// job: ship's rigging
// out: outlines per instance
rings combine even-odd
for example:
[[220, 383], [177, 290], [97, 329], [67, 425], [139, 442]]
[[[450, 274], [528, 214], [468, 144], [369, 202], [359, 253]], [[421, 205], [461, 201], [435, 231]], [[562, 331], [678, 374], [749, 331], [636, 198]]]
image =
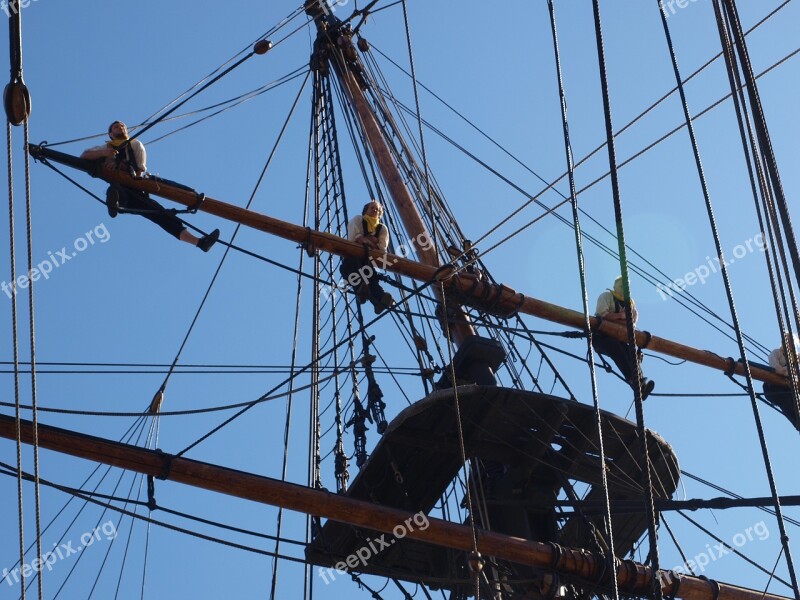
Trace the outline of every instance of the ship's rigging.
[[[422, 233], [429, 233], [441, 249], [453, 249], [449, 258], [442, 251], [418, 262], [392, 253], [383, 263], [388, 273], [399, 273], [417, 279], [419, 283], [409, 285], [408, 280], [397, 277], [388, 281], [403, 293], [403, 309], [390, 316], [405, 333], [406, 342], [418, 365], [417, 369], [426, 392], [435, 385], [446, 388], [451, 381], [477, 382], [472, 366], [456, 373], [456, 363], [486, 362], [477, 368], [486, 374], [487, 365], [492, 374], [503, 361], [503, 357], [487, 358], [495, 347], [504, 347], [519, 366], [509, 361], [505, 362], [513, 387], [521, 389], [529, 385], [542, 392], [540, 373], [534, 373], [517, 344], [523, 339], [537, 349], [553, 371], [554, 380], [562, 384], [568, 395], [572, 396], [564, 377], [558, 372], [543, 345], [529, 330], [518, 314], [534, 314], [583, 331], [595, 327], [624, 340], [633, 332], [588, 318], [588, 304], [581, 314], [519, 294], [495, 282], [473, 246], [459, 229], [441, 191], [429, 172], [422, 143], [412, 149], [405, 140], [403, 127], [408, 135], [409, 125], [402, 120], [403, 111], [389, 105], [394, 100], [391, 94], [381, 94], [384, 87], [367, 42], [359, 43], [358, 48], [367, 57], [362, 63], [351, 40], [353, 32], [342, 22], [312, 3], [307, 3], [304, 9], [322, 25], [312, 61], [313, 110], [310, 137], [308, 189], [305, 226], [295, 226], [205, 197], [151, 181], [133, 181], [127, 175], [102, 168], [94, 174], [110, 181], [120, 181], [134, 188], [138, 187], [174, 200], [189, 207], [281, 235], [302, 245], [298, 270], [298, 287], [303, 274], [304, 254], [313, 261], [312, 282], [319, 284], [337, 279], [334, 254], [355, 256], [363, 255], [364, 249], [338, 238], [347, 219], [347, 207], [335, 116], [337, 100], [349, 135], [356, 148], [364, 148], [357, 158], [371, 196], [385, 199], [390, 196], [412, 207], [415, 201], [405, 189], [410, 189], [418, 205], [423, 229], [414, 229], [415, 225], [405, 213], [389, 211], [394, 240], [415, 239]], [[313, 361], [299, 370], [292, 355], [291, 375], [282, 383], [290, 385], [287, 412], [291, 411], [291, 397], [300, 390], [293, 388], [297, 374], [310, 372], [311, 423], [309, 433], [308, 487], [313, 488], [325, 487], [321, 468], [327, 458], [333, 457], [337, 492], [346, 493], [349, 483], [348, 451], [345, 447], [345, 431], [351, 429], [354, 435], [352, 452], [360, 468], [367, 460], [366, 420], [376, 423], [378, 434], [386, 427], [382, 394], [373, 364], [380, 358], [379, 347], [368, 335], [369, 327], [377, 321], [365, 317], [356, 306], [356, 314], [344, 294], [333, 294], [324, 309], [319, 286], [314, 297], [314, 331], [312, 349]], [[702, 351], [698, 351], [643, 332], [636, 332], [637, 345], [714, 367], [731, 375], [735, 372], [784, 385], [787, 381], [766, 370]], [[775, 205], [772, 200], [781, 187], [777, 182], [773, 158], [759, 156], [754, 160], [770, 225], [779, 237], [781, 229], [791, 233], [787, 209]], [[594, 587], [586, 587], [588, 579], [595, 584], [602, 583], [607, 594], [632, 593], [647, 595], [646, 586], [656, 580], [651, 576], [634, 589], [626, 578], [628, 567], [623, 564], [619, 580], [620, 588], [616, 591], [596, 565], [592, 575], [579, 574], [578, 583], [568, 583], [568, 593], [581, 596], [593, 594]], [[487, 331], [489, 346], [472, 355], [453, 356], [448, 345], [431, 350], [425, 342], [425, 330], [434, 341], [440, 337], [434, 332], [438, 325], [442, 326], [447, 340], [451, 335], [459, 343], [468, 342], [473, 331], [471, 322]], [[780, 249], [772, 255], [781, 255], [783, 269], [774, 288], [776, 300], [782, 295], [778, 291], [784, 288], [781, 327], [790, 329], [797, 326], [797, 310], [792, 291], [796, 276], [788, 266], [788, 261]], [[525, 580], [519, 574], [509, 575], [502, 563], [492, 561], [484, 574], [484, 581], [477, 580], [476, 594], [494, 593], [514, 597], [516, 580]], [[461, 456], [461, 463], [469, 462], [469, 470], [454, 478], [443, 496], [455, 498], [460, 485], [467, 494], [478, 492], [480, 473], [488, 466], [479, 464], [480, 453], [471, 448], [469, 457]], [[147, 444], [155, 448], [157, 444], [160, 405], [167, 382], [180, 357], [180, 350], [168, 372], [166, 380], [140, 419], [151, 421]], [[34, 146], [31, 153], [37, 158], [63, 161], [83, 169], [87, 166], [56, 153], [45, 146]], [[465, 515], [470, 519], [473, 541], [459, 547], [465, 551], [477, 551], [475, 515], [479, 510], [471, 507]], [[561, 590], [552, 579], [536, 574], [542, 595]], [[231, 422], [231, 417], [176, 455], [177, 458]], [[705, 584], [693, 582], [683, 588], [684, 598], [703, 592]], [[603, 525], [601, 520], [593, 535], [599, 551], [603, 551]], [[326, 456], [323, 438], [331, 430], [336, 437], [331, 450]], [[327, 432], [322, 429], [322, 416], [330, 409], [335, 415]], [[392, 163], [399, 169], [396, 178], [381, 171], [381, 164]], [[441, 586], [452, 590], [456, 597], [469, 593], [462, 583], [453, 588], [440, 581]], [[459, 509], [450, 499], [440, 504], [443, 514]], [[309, 524], [310, 533], [316, 538], [320, 533], [320, 522], [313, 520]], [[769, 185], [760, 170], [762, 164], [772, 171], [773, 181]], [[764, 131], [751, 135], [752, 143], [759, 136], [762, 146], [769, 147]], [[579, 499], [569, 482], [564, 490], [573, 503]], [[329, 392], [333, 385], [333, 399], [327, 408], [321, 403]], [[382, 156], [375, 139], [379, 137], [388, 142]], [[153, 496], [152, 477], [166, 474], [168, 464], [157, 473], [149, 472]], [[681, 590], [673, 583], [664, 590], [676, 596]], [[275, 550], [278, 555], [278, 540], [282, 540], [279, 516]], [[357, 11], [348, 21], [366, 17], [367, 12]], [[273, 571], [272, 593], [274, 596], [278, 562]], [[562, 560], [551, 556], [552, 567], [560, 567]], [[334, 85], [331, 71], [339, 71], [339, 83]], [[751, 90], [756, 76], [750, 71], [747, 75]], [[256, 404], [248, 402], [237, 415], [244, 413]], [[459, 304], [467, 305], [469, 316], [456, 308]], [[374, 521], [365, 519], [360, 525], [376, 527]], [[785, 246], [778, 236], [773, 251]], [[731, 15], [732, 1], [721, 7]], [[409, 229], [405, 235], [398, 226], [402, 221]], [[15, 375], [20, 373], [19, 362], [15, 355]], [[621, 240], [620, 251], [624, 264], [625, 246]], [[32, 409], [35, 421], [37, 413], [35, 395]], [[17, 476], [21, 487], [23, 475], [19, 466]], [[740, 342], [742, 353], [751, 339]], [[512, 318], [516, 325], [513, 332], [507, 325]], [[346, 386], [352, 386], [352, 395], [347, 399]], [[636, 566], [632, 571], [635, 580], [640, 572]], [[787, 244], [791, 256], [793, 244], [790, 238]], [[726, 588], [718, 593], [739, 593]], [[455, 407], [460, 405], [456, 386]], [[367, 93], [367, 97], [358, 99], [362, 89]], [[23, 404], [17, 399], [17, 415]], [[404, 579], [404, 574], [399, 572], [394, 579]], [[31, 373], [36, 371], [32, 354]], [[661, 590], [656, 585], [654, 592], [657, 598]], [[654, 516], [650, 515], [651, 527], [655, 527]], [[577, 196], [573, 184], [571, 198]], [[733, 60], [730, 50], [725, 59]], [[734, 82], [733, 97], [738, 99]], [[754, 410], [757, 414], [756, 401], [753, 395]], [[731, 65], [731, 74], [739, 72]], [[421, 164], [414, 156], [423, 156]], [[285, 459], [283, 477], [287, 474]], [[423, 124], [420, 117], [419, 125], [421, 133]], [[564, 559], [565, 563], [580, 559]], [[728, 22], [731, 31], [737, 28]], [[438, 314], [432, 309], [438, 304]], [[370, 9], [379, 3], [371, 2]], [[674, 488], [665, 492], [668, 497]], [[326, 369], [331, 374], [323, 376]], [[636, 410], [641, 411], [640, 401]]]

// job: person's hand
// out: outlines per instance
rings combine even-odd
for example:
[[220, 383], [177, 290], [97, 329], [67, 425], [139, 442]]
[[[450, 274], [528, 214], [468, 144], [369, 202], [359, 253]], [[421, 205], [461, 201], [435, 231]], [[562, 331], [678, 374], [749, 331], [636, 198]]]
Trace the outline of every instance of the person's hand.
[[623, 323], [626, 321], [626, 317], [625, 312], [610, 312], [603, 316], [603, 319], [613, 322], [619, 322]]

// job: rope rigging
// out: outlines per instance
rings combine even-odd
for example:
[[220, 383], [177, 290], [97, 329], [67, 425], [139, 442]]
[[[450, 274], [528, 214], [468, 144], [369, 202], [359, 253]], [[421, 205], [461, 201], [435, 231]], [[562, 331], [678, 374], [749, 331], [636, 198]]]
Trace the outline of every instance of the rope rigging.
[[[723, 251], [713, 209], [712, 202], [700, 156], [699, 149], [692, 120], [683, 86], [664, 7], [659, 4], [665, 36], [680, 94], [680, 98], [690, 139], [717, 254], [720, 258], [720, 268], [733, 323], [737, 333], [737, 340], [741, 359], [744, 365], [745, 376], [750, 394], [754, 418], [763, 456], [766, 471], [774, 501], [778, 524], [781, 534], [781, 540], [796, 599], [800, 600], [800, 592], [789, 547], [778, 494], [759, 411], [749, 363], [743, 337], [741, 332], [726, 262], [723, 258]], [[722, 10], [720, 5], [715, 2], [715, 14], [720, 24], [722, 19]], [[735, 10], [733, 0], [726, 3], [728, 18]], [[755, 87], [755, 80], [750, 80], [750, 88]], [[743, 37], [739, 41], [740, 45], [744, 44]], [[746, 51], [740, 47], [741, 52]]]
[[[383, 392], [378, 384], [379, 375], [389, 373], [407, 401], [411, 402], [395, 377], [400, 369], [377, 364], [377, 356], [385, 364], [375, 341], [367, 332], [383, 315], [367, 323], [360, 306], [353, 302], [351, 294], [343, 293], [339, 299], [335, 293], [321, 302], [321, 287], [336, 280], [336, 258], [330, 254], [324, 257], [312, 247], [300, 247], [299, 268], [289, 267], [234, 246], [235, 232], [222, 259], [175, 358], [169, 367], [160, 390], [162, 394], [172, 374], [195, 372], [192, 365], [178, 365], [179, 358], [225, 258], [231, 247], [294, 273], [297, 277], [297, 299], [291, 364], [287, 367], [288, 378], [255, 401], [189, 411], [159, 412], [153, 416], [148, 442], [158, 437], [158, 416], [198, 414], [218, 410], [243, 409], [177, 454], [182, 455], [257, 404], [270, 399], [287, 398], [286, 416], [283, 439], [284, 451], [282, 466], [282, 479], [286, 480], [293, 395], [309, 389], [312, 400], [311, 408], [309, 457], [309, 486], [323, 487], [322, 465], [333, 463], [338, 492], [346, 492], [349, 478], [348, 459], [354, 456], [359, 467], [366, 461], [368, 450], [366, 434], [366, 421], [378, 423], [378, 433], [386, 427], [385, 404], [382, 398]], [[364, 51], [364, 78], [369, 84], [368, 99], [376, 113], [382, 131], [393, 142], [389, 144], [394, 159], [401, 168], [406, 184], [411, 188], [414, 199], [428, 208], [423, 217], [427, 226], [440, 246], [440, 258], [443, 263], [450, 264], [459, 272], [477, 272], [493, 281], [482, 260], [486, 254], [473, 247], [459, 228], [442, 190], [429, 170], [422, 127], [427, 124], [421, 117], [416, 75], [414, 71], [407, 11], [404, 0], [399, 0], [381, 8], [372, 10], [377, 0], [363, 10], [356, 9], [350, 19], [360, 16], [363, 24], [368, 14], [401, 4], [406, 18], [406, 32], [417, 111], [407, 111], [389, 94], [381, 96], [377, 82], [386, 83], [373, 57]], [[324, 110], [317, 128], [312, 120], [312, 137], [317, 136], [310, 144], [307, 180], [307, 199], [315, 197], [314, 215], [304, 214], [304, 224], [314, 219], [314, 229], [340, 234], [346, 228], [347, 212], [338, 137], [334, 121], [335, 96], [354, 147], [366, 145], [355, 114], [347, 105], [345, 92], [333, 78], [323, 90], [317, 90], [318, 80], [324, 80], [317, 71], [305, 72], [304, 87], [310, 74], [313, 78], [315, 110]], [[437, 303], [437, 298], [425, 293], [427, 286], [406, 287], [399, 275], [385, 275], [380, 279], [400, 290], [403, 297], [391, 317], [419, 367], [408, 367], [407, 373], [419, 377], [427, 395], [434, 372], [442, 371], [441, 365], [451, 368], [451, 381], [456, 381], [454, 370], [448, 318], [441, 319], [433, 312], [431, 303]], [[548, 373], [541, 374], [542, 367], [553, 372], [553, 389], [559, 384], [570, 397], [574, 397], [566, 381], [548, 355], [549, 349], [560, 350], [539, 342], [536, 336], [543, 335], [568, 336], [561, 332], [532, 331], [516, 312], [504, 318], [470, 307], [468, 314], [475, 324], [486, 331], [487, 336], [499, 341], [509, 350], [505, 365], [508, 373], [502, 373], [503, 381], [510, 377], [510, 384], [520, 389], [534, 388], [543, 393], [550, 382]], [[313, 309], [314, 325], [311, 360], [307, 366], [297, 369], [295, 363], [298, 341], [301, 284], [304, 277], [311, 280], [315, 288]], [[452, 491], [446, 492], [440, 500], [442, 512], [449, 511], [453, 502], [460, 515], [458, 496], [462, 495], [468, 504], [467, 511], [475, 533], [473, 515], [486, 514], [484, 492], [476, 489], [479, 482], [473, 485], [475, 473], [468, 471], [462, 438], [461, 449], [465, 471], [459, 478], [463, 488], [458, 492], [454, 481]], [[581, 231], [579, 217], [586, 214], [577, 205], [577, 196], [582, 192], [575, 190], [573, 158], [569, 141], [568, 126], [564, 114], [564, 130], [571, 192], [567, 200], [573, 202], [573, 221], [578, 249], [584, 309], [588, 329], [589, 310], [584, 277], [581, 239], [592, 239]], [[508, 571], [503, 574], [503, 566], [490, 560], [484, 562], [479, 555], [471, 557], [483, 568], [473, 572], [476, 598], [480, 597], [480, 590], [502, 589], [502, 585], [514, 582]], [[355, 150], [369, 196], [382, 199], [388, 197], [385, 185], [377, 174], [369, 147]], [[273, 553], [232, 544], [235, 547], [273, 557], [271, 599], [276, 597], [279, 558], [293, 560], [302, 563], [306, 561], [280, 555], [280, 543], [292, 541], [281, 537], [282, 513], [279, 512]], [[155, 505], [154, 490], [149, 494], [149, 503], [140, 500], [144, 479], [140, 478], [136, 500], [129, 501], [135, 507], [131, 512], [125, 504], [118, 523], [118, 527], [125, 516], [131, 516], [132, 521], [128, 536], [129, 543], [133, 532], [133, 524], [138, 519], [148, 523], [148, 545], [150, 524], [163, 524], [137, 513], [140, 506]], [[149, 123], [146, 130], [162, 121], [168, 121], [175, 110], [213, 83], [217, 77], [174, 107], [176, 102], [201, 84], [195, 85], [177, 99], [156, 113], [168, 111]], [[641, 492], [655, 485], [650, 481], [645, 487], [641, 482], [626, 478], [626, 473], [610, 471], [609, 477], [615, 485], [626, 485]], [[387, 207], [387, 225], [391, 228], [393, 239], [402, 240], [400, 218], [394, 209]], [[594, 363], [590, 344], [587, 357], [576, 357], [590, 367], [599, 430], [602, 424], [594, 379]], [[416, 115], [419, 132], [418, 141], [413, 134], [405, 141], [404, 130], [407, 136], [410, 130], [403, 113]], [[19, 369], [19, 365], [30, 364], [32, 373], [42, 373], [41, 364], [32, 355], [30, 363], [20, 363], [15, 355], [14, 366], [15, 377], [24, 372]], [[63, 410], [64, 414], [95, 414], [105, 416], [126, 416], [142, 418], [148, 413], [87, 413]], [[589, 443], [599, 453], [601, 465], [605, 463], [602, 434], [598, 432], [598, 438]], [[250, 199], [249, 207], [288, 123], [288, 118]], [[349, 458], [343, 446], [347, 434], [353, 434], [355, 450]], [[314, 259], [313, 274], [304, 273], [304, 257], [306, 253]], [[295, 378], [306, 373], [310, 374], [311, 383], [307, 386], [295, 386]], [[153, 140], [157, 141], [218, 114], [222, 110]], [[624, 239], [621, 239], [618, 257], [626, 271], [627, 267]], [[577, 491], [568, 482], [564, 487], [564, 493], [578, 499]], [[746, 338], [748, 345], [763, 353], [766, 348], [750, 338]], [[708, 310], [712, 316], [724, 323], [719, 317], [690, 298], [687, 303], [698, 307], [699, 311]], [[657, 546], [651, 538], [651, 556], [658, 567]], [[314, 532], [320, 521], [308, 520], [307, 535]], [[124, 557], [116, 584], [119, 592], [126, 561]], [[445, 323], [444, 333], [437, 333], [433, 319]], [[145, 548], [145, 565], [142, 577], [142, 598], [144, 598], [145, 573], [147, 569], [147, 552]], [[608, 483], [604, 483], [608, 513], [607, 521], [610, 526], [611, 519], [607, 488]], [[613, 133], [609, 132], [609, 151], [612, 151], [613, 139], [626, 129]], [[309, 193], [312, 160], [314, 164], [314, 191]], [[552, 15], [554, 40], [556, 44], [556, 61], [558, 64], [558, 50], [554, 15]], [[641, 403], [637, 401], [637, 419], [644, 428], [643, 413], [640, 420]], [[421, 335], [427, 332], [435, 347], [429, 347]], [[576, 337], [585, 337], [591, 345], [591, 334], [570, 332]], [[393, 580], [405, 598], [412, 597], [398, 582]], [[610, 527], [605, 534], [613, 550], [612, 532]], [[19, 420], [19, 410], [29, 408], [20, 404], [17, 396], [16, 407]], [[350, 379], [353, 385], [352, 396], [345, 390]], [[367, 588], [376, 598], [384, 591]], [[539, 355], [539, 372], [535, 372], [536, 351]], [[611, 178], [615, 179], [614, 168], [627, 164], [614, 165], [612, 160]], [[455, 302], [454, 296], [447, 296], [443, 304]], [[517, 320], [516, 327], [509, 327], [512, 315]], [[360, 352], [356, 352], [355, 345], [359, 337], [361, 342]], [[271, 394], [287, 385], [288, 392]], [[447, 347], [447, 353], [440, 345], [443, 336]], [[34, 393], [32, 408], [35, 414], [37, 404]], [[412, 312], [411, 305], [415, 300], [419, 309]], [[134, 478], [127, 496], [133, 496]], [[567, 478], [568, 471], [558, 471], [562, 478]], [[326, 408], [321, 408], [320, 402], [330, 400]], [[241, 368], [241, 372], [266, 372]], [[620, 206], [618, 225], [621, 230], [622, 224]], [[330, 452], [324, 454], [334, 436]], [[469, 468], [476, 470], [480, 468], [473, 462]], [[599, 32], [599, 3], [596, 7]], [[610, 432], [609, 437], [620, 436], [618, 432]], [[496, 440], [498, 445], [510, 443], [503, 440]], [[301, 97], [298, 93], [292, 112]], [[652, 515], [654, 529], [658, 517]], [[420, 587], [425, 596], [430, 597], [425, 588]], [[33, 345], [33, 322], [31, 321], [31, 337]], [[788, 0], [772, 13], [773, 14], [787, 4]], [[199, 110], [214, 110], [219, 105]], [[459, 417], [458, 427], [460, 435], [462, 424]], [[302, 11], [302, 7], [294, 12], [295, 17]], [[232, 374], [233, 369], [218, 372]], [[0, 403], [0, 406], [15, 406], [9, 403]], [[620, 590], [614, 589], [614, 596], [618, 597]], [[234, 100], [246, 101], [243, 95]], [[599, 540], [603, 536], [598, 532], [595, 539]], [[362, 583], [354, 574], [354, 581]], [[477, 542], [473, 549], [477, 555]], [[292, 79], [303, 74], [295, 73]], [[555, 182], [548, 185], [555, 189]], [[566, 587], [577, 592], [578, 588]], [[475, 492], [475, 500], [469, 496]], [[559, 206], [548, 210], [554, 212]], [[31, 318], [33, 299], [31, 295]], [[455, 250], [448, 253], [447, 247]], [[154, 365], [165, 368], [169, 365]], [[444, 287], [440, 286], [444, 298]], [[21, 463], [17, 467], [21, 474]], [[584, 425], [575, 423], [576, 428]], [[153, 114], [145, 123], [154, 118]], [[534, 437], [530, 431], [526, 435]], [[234, 104], [221, 110], [238, 105]]]
[[[624, 229], [620, 188], [618, 179], [616, 151], [614, 138], [607, 71], [599, 0], [592, 0], [598, 61], [602, 92], [608, 156], [619, 252], [620, 271], [622, 276], [623, 293], [628, 341], [626, 350], [629, 352], [631, 364], [636, 364], [637, 343], [635, 339]], [[639, 432], [641, 460], [644, 465], [644, 485], [647, 499], [645, 508], [648, 522], [649, 558], [654, 570], [659, 569], [659, 559], [657, 529], [657, 515], [654, 508], [654, 491], [651, 470], [651, 461], [647, 444], [644, 417], [642, 391], [642, 382], [640, 378], [633, 386], [637, 428]], [[654, 600], [662, 600], [662, 589], [655, 579], [652, 581]]]
[[[556, 67], [562, 118], [566, 162], [569, 176], [570, 199], [572, 206], [577, 258], [584, 317], [584, 329], [588, 334], [586, 339], [587, 347], [587, 361], [589, 368], [589, 375], [595, 412], [596, 435], [600, 461], [601, 483], [605, 506], [605, 537], [611, 564], [616, 564], [614, 537], [611, 514], [611, 505], [606, 470], [606, 456], [599, 396], [594, 365], [594, 351], [592, 343], [592, 330], [590, 322], [590, 313], [580, 219], [577, 201], [572, 148], [567, 113], [567, 101], [563, 80], [554, 1], [548, 0], [548, 4], [554, 48], [554, 61]], [[616, 578], [612, 578], [612, 589], [615, 600], [619, 600], [619, 589]]]
[[[29, 119], [31, 111], [31, 101], [29, 92], [23, 80], [22, 33], [21, 11], [17, 8], [9, 18], [9, 46], [10, 80], [4, 90], [4, 106], [6, 115], [9, 221], [10, 269], [12, 281], [16, 281], [16, 244], [14, 222], [16, 214], [14, 199], [12, 127], [23, 125], [26, 148], [29, 141]], [[33, 427], [34, 500], [37, 559], [41, 560], [42, 555], [41, 538], [42, 533], [41, 522], [40, 473], [38, 434], [38, 401], [36, 379], [34, 297], [33, 277], [29, 282], [29, 325], [31, 392]], [[22, 485], [22, 448], [20, 414], [20, 387], [18, 317], [16, 295], [11, 300], [12, 336], [16, 433], [17, 488], [19, 551], [20, 563], [24, 562], [25, 549], [23, 508], [24, 500]], [[26, 230], [26, 243], [29, 274], [33, 265], [33, 257], [30, 164], [29, 157], [26, 151], [24, 162]], [[38, 598], [42, 600], [44, 596], [42, 577], [38, 577], [37, 584]], [[22, 600], [26, 597], [25, 575], [23, 571], [21, 582]]]
[[[519, 186], [515, 186], [511, 181], [501, 175], [495, 170], [491, 168], [465, 149], [446, 136], [440, 131], [425, 121], [425, 124], [447, 141], [478, 162], [502, 179], [532, 199], [512, 214], [512, 216], [518, 212], [528, 204], [533, 201], [537, 201], [538, 197], [550, 189], [559, 181], [567, 175], [566, 173], [557, 179], [544, 190], [537, 195], [533, 196], [525, 192]], [[678, 300], [682, 305], [687, 306], [677, 296], [686, 296], [692, 304], [696, 305], [719, 321], [725, 323], [721, 318], [712, 311], [697, 301], [692, 295], [685, 290], [683, 290], [671, 296], [672, 298]], [[662, 97], [662, 98], [615, 134], [616, 137], [641, 118], [645, 114], [652, 110], [656, 105], [660, 104], [663, 100], [671, 95], [677, 88], [675, 88]], [[769, 19], [781, 9], [789, 3], [785, 2], [760, 21], [748, 31], [748, 33], [754, 30]], [[541, 219], [541, 215], [506, 238], [488, 250], [496, 248], [512, 237], [518, 234], [527, 227]], [[427, 88], [425, 88], [435, 97], [445, 104], [451, 110], [461, 118], [466, 120], [464, 116], [453, 108], [432, 91]], [[645, 272], [636, 267], [636, 271], [651, 283], [659, 281]], [[757, 76], [760, 77], [798, 52], [799, 51], [795, 51], [768, 69], [767, 69]], [[719, 57], [721, 54], [720, 52], [716, 57], [709, 61], [702, 67], [692, 75], [684, 80], [684, 83], [689, 80]], [[647, 149], [651, 148], [656, 144], [652, 144], [645, 149], [632, 157], [620, 164], [621, 168], [635, 158], [642, 155]], [[578, 192], [579, 194], [585, 191], [609, 175], [607, 174], [598, 178]], [[596, 245], [601, 247], [605, 247], [607, 252], [614, 257], [615, 253], [591, 237], [587, 235], [586, 237]], [[580, 165], [605, 146], [602, 144], [586, 157], [577, 163], [576, 166]], [[719, 105], [725, 99], [731, 95], [729, 94], [697, 115], [700, 116], [712, 108]], [[655, 143], [659, 143], [686, 125], [683, 123]], [[760, 351], [766, 351], [767, 348], [748, 337], [748, 340], [753, 341], [757, 346]], [[402, 107], [402, 109], [412, 115], [415, 113], [395, 100], [395, 103]], [[552, 211], [559, 207], [568, 201], [565, 196], [556, 190], [566, 200], [553, 208], [548, 210]], [[672, 281], [662, 270], [656, 269], [667, 281]], [[380, 53], [396, 66], [402, 70], [402, 68], [384, 54]], [[732, 335], [719, 330], [732, 340], [736, 339]], [[602, 227], [591, 215], [586, 215], [597, 224]], [[570, 225], [568, 221], [557, 215], [565, 224]], [[478, 128], [467, 120], [470, 126], [476, 129]], [[478, 129], [478, 130], [484, 137], [488, 137], [485, 133]], [[489, 137], [494, 145], [500, 145]], [[644, 259], [646, 263], [655, 268], [650, 262]], [[387, 92], [383, 91], [390, 98], [394, 98]], [[527, 170], [536, 175], [530, 168], [526, 167]], [[734, 329], [731, 325], [726, 323], [729, 328]], [[505, 154], [510, 154], [508, 151], [504, 150]], [[631, 251], [640, 256], [640, 255], [631, 249]], [[694, 310], [690, 309], [693, 313], [697, 314]], [[520, 163], [519, 159], [513, 159]], [[409, 75], [405, 70], [402, 71]], [[610, 234], [612, 233], [605, 229]], [[484, 251], [484, 254], [489, 251]], [[662, 285], [664, 280], [661, 280]], [[507, 218], [503, 223], [508, 220]], [[585, 215], [586, 213], [582, 210]]]

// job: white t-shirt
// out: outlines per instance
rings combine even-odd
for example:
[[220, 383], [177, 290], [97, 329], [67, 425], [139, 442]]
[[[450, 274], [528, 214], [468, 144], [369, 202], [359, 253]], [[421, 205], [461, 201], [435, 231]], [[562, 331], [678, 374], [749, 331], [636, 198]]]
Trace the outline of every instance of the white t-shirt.
[[[349, 241], [356, 241], [357, 237], [364, 234], [363, 218], [361, 214], [356, 217], [353, 217], [348, 223], [347, 232]], [[385, 224], [381, 224], [378, 233], [378, 249], [385, 252], [388, 248], [389, 236], [388, 229]]]
[[[788, 377], [788, 364], [786, 356], [781, 345], [781, 347], [775, 349], [770, 353], [768, 358], [769, 364], [775, 371], [777, 373]], [[795, 351], [798, 356], [800, 356], [800, 341], [795, 334]]]
[[[598, 297], [595, 314], [598, 316], [603, 317], [609, 313], [624, 312], [624, 307], [619, 311], [616, 310], [616, 306], [615, 299], [611, 291], [607, 290]], [[634, 303], [631, 304], [633, 324], [635, 328], [638, 318], [638, 314]]]
[[[134, 139], [129, 142], [130, 147], [133, 152], [135, 158], [139, 169], [138, 174], [143, 174], [147, 171], [146, 160], [146, 151], [144, 146], [138, 139]], [[89, 149], [89, 151], [99, 151], [106, 148], [107, 144], [96, 146]]]

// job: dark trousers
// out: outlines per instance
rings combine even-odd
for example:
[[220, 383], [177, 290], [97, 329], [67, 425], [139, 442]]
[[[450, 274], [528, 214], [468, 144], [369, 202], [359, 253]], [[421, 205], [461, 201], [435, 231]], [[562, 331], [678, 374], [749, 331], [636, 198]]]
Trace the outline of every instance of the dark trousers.
[[119, 194], [121, 212], [132, 211], [151, 221], [178, 239], [180, 234], [185, 228], [180, 219], [176, 216], [167, 212], [164, 207], [150, 197], [147, 193], [134, 190], [120, 186], [112, 186]]
[[795, 428], [800, 429], [800, 421], [794, 399], [789, 388], [782, 386], [764, 383], [763, 390], [767, 401], [775, 407], [788, 418]]
[[[380, 302], [382, 297], [385, 293], [378, 280], [374, 267], [368, 262], [361, 259], [350, 257], [345, 257], [342, 261], [340, 271], [343, 278], [349, 283], [355, 280], [354, 289], [357, 289], [362, 283], [368, 285], [369, 295], [374, 302]], [[352, 274], [358, 274], [358, 280], [354, 277], [351, 279]]]
[[618, 340], [596, 332], [592, 337], [593, 341], [593, 348], [599, 353], [609, 357], [613, 361], [628, 383], [632, 386], [638, 384], [638, 380], [642, 377], [641, 371], [637, 360], [631, 356], [629, 345]]

